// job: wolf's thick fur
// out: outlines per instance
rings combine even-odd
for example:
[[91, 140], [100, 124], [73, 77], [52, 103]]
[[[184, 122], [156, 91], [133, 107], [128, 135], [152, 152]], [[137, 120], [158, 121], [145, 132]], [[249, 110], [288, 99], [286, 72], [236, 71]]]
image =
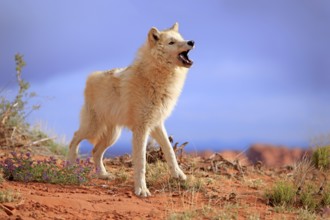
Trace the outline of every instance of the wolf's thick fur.
[[179, 96], [185, 80], [188, 69], [192, 63], [189, 59], [183, 60], [179, 58], [179, 53], [193, 49], [194, 41], [185, 41], [178, 32], [178, 25], [177, 23], [169, 29], [162, 31], [152, 28], [148, 34], [147, 41], [139, 50], [137, 56], [132, 65], [125, 68], [92, 73], [87, 80], [85, 91], [85, 102], [81, 112], [81, 118], [79, 130], [75, 132], [74, 136], [70, 144], [69, 159], [72, 163], [76, 160], [78, 152], [78, 143], [87, 138], [94, 146], [92, 153], [98, 175], [102, 178], [109, 178], [110, 174], [106, 170], [102, 161], [103, 155], [108, 146], [113, 145], [118, 138], [124, 126], [133, 131], [133, 154], [134, 176], [135, 194], [142, 196], [151, 195], [146, 185], [145, 175], [146, 169], [146, 149], [147, 139], [150, 134], [161, 146], [173, 177], [177, 178], [186, 179], [186, 176], [179, 167], [164, 126], [164, 121], [170, 114]]

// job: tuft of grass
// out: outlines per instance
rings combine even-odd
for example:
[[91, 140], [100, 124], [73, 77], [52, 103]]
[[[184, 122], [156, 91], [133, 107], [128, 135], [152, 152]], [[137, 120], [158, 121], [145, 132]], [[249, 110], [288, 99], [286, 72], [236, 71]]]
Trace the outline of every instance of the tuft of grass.
[[300, 198], [301, 203], [303, 207], [304, 208], [311, 212], [315, 212], [318, 205], [318, 201], [316, 201], [315, 194], [316, 191], [317, 193], [317, 190], [315, 186], [315, 183], [314, 185], [310, 184], [308, 184], [302, 192]]
[[41, 140], [45, 140], [36, 145], [36, 146], [40, 146], [41, 145], [47, 147], [50, 151], [51, 152], [57, 155], [67, 156], [68, 152], [68, 147], [65, 143], [64, 145], [64, 141], [61, 143], [58, 141], [53, 140], [56, 138], [49, 138], [49, 134], [48, 136], [44, 131], [42, 131], [40, 127], [34, 127], [31, 131], [31, 138], [32, 142], [37, 142]]
[[201, 178], [196, 177], [192, 175], [189, 175], [185, 181], [180, 180], [176, 179], [170, 179], [169, 183], [169, 187], [176, 189], [179, 189], [184, 190], [190, 192], [198, 192], [203, 190], [205, 185], [204, 180]]
[[237, 212], [243, 208], [238, 204], [234, 204], [228, 203], [224, 205], [223, 209], [218, 215], [215, 219], [228, 220], [238, 219], [239, 213]]
[[68, 154], [68, 150], [69, 148], [61, 144], [54, 141], [52, 141], [50, 145], [47, 146], [50, 148], [50, 151], [57, 155], [67, 156]]
[[91, 177], [92, 165], [89, 160], [83, 161], [77, 160], [75, 164], [70, 164], [64, 161], [61, 162], [53, 157], [47, 159], [35, 161], [32, 160], [30, 153], [21, 153], [11, 152], [12, 157], [6, 158], [0, 165], [3, 170], [4, 176], [7, 180], [27, 182], [43, 182], [57, 184], [82, 184], [88, 182]]
[[325, 191], [323, 192], [321, 201], [321, 205], [325, 207], [330, 205], [330, 185], [329, 183]]
[[146, 171], [146, 180], [148, 184], [150, 187], [161, 188], [165, 191], [165, 190], [167, 187], [167, 185], [170, 180], [170, 173], [168, 167], [166, 163], [159, 160], [155, 161], [157, 162], [151, 164], [147, 164]]
[[0, 170], [0, 184], [3, 183], [4, 180], [1, 168]]
[[122, 168], [117, 172], [115, 173], [116, 179], [117, 182], [121, 183], [125, 183], [130, 177], [130, 175], [128, 173], [125, 169], [126, 168]]
[[313, 213], [312, 213], [309, 211], [305, 209], [300, 209], [297, 214], [298, 214], [297, 219], [302, 220], [314, 220], [318, 219], [318, 218], [317, 214]]
[[252, 214], [247, 217], [247, 220], [260, 220], [260, 214], [256, 213]]
[[275, 206], [291, 207], [293, 204], [295, 200], [295, 197], [296, 191], [293, 186], [290, 182], [281, 181], [276, 183], [275, 184], [270, 190], [269, 190], [265, 193], [265, 197], [270, 205]]
[[257, 190], [261, 188], [264, 184], [262, 180], [260, 179], [252, 179], [248, 180], [245, 182], [246, 184], [249, 188]]
[[313, 163], [316, 168], [319, 169], [325, 170], [330, 168], [330, 146], [325, 146], [321, 147], [318, 147], [313, 151], [312, 158]]
[[310, 157], [304, 156], [301, 160], [296, 163], [295, 164], [293, 170], [293, 175], [294, 185], [295, 185], [301, 188], [305, 183], [307, 176], [312, 173], [315, 169], [315, 168], [312, 161]]
[[183, 212], [176, 212], [172, 213], [168, 216], [168, 220], [186, 220], [195, 219], [197, 216], [197, 212], [194, 210], [187, 210]]
[[9, 190], [3, 190], [5, 191], [0, 191], [0, 203], [14, 202], [15, 201], [19, 200], [21, 197], [19, 193]]
[[170, 172], [166, 163], [159, 160], [155, 162], [155, 163], [147, 165], [147, 169], [146, 178], [148, 185], [155, 188], [160, 188], [164, 190], [162, 191], [182, 190], [190, 192], [195, 192], [203, 190], [205, 184], [202, 178], [199, 178], [192, 175], [189, 175], [185, 181], [179, 180], [180, 179], [171, 178]]

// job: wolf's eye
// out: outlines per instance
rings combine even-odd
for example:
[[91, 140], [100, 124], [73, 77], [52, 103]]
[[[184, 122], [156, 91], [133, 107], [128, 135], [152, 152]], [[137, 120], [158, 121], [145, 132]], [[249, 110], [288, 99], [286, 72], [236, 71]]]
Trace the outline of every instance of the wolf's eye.
[[172, 41], [168, 43], [170, 44], [168, 45], [172, 45], [176, 42]]

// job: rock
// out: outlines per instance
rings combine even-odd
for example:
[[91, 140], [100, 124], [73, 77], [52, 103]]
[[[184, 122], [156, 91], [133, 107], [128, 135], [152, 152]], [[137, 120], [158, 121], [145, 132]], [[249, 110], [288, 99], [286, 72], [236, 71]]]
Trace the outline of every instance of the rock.
[[330, 208], [328, 205], [326, 208], [325, 206], [322, 210], [321, 208], [321, 213], [320, 213], [323, 218], [330, 218]]
[[265, 166], [273, 166], [277, 167], [291, 165], [298, 161], [305, 155], [310, 153], [310, 151], [302, 148], [290, 148], [283, 146], [279, 146], [267, 144], [253, 144], [246, 153], [246, 155], [249, 161], [254, 164], [262, 162], [261, 163]]

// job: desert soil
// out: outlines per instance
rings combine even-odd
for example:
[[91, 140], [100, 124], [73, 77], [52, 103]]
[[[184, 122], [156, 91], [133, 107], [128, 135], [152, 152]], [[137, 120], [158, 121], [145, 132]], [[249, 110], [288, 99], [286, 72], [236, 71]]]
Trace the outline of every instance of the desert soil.
[[[124, 171], [128, 178], [118, 178], [114, 180], [105, 180], [93, 179], [87, 184], [79, 186], [59, 185], [44, 183], [26, 183], [10, 181], [3, 181], [0, 185], [0, 190], [8, 189], [20, 193], [20, 200], [10, 203], [2, 203], [0, 211], [0, 219], [55, 219], [59, 220], [70, 219], [252, 219], [299, 219], [296, 211], [283, 210], [279, 211], [268, 205], [263, 195], [266, 189], [270, 187], [274, 182], [289, 175], [291, 171], [289, 167], [267, 167], [262, 164], [250, 165], [243, 156], [236, 153], [224, 153], [222, 158], [218, 155], [209, 155], [205, 158], [198, 156], [189, 156], [181, 163], [189, 177], [201, 182], [202, 186], [187, 188], [173, 187], [165, 177], [164, 182], [148, 183], [152, 196], [147, 198], [136, 197], [133, 192], [132, 169], [127, 161], [115, 159], [107, 159], [105, 162], [107, 169], [117, 176]], [[33, 155], [39, 158], [43, 156]], [[234, 162], [235, 158], [240, 162]], [[169, 175], [165, 171], [164, 176]], [[214, 166], [216, 160], [218, 165]]]

